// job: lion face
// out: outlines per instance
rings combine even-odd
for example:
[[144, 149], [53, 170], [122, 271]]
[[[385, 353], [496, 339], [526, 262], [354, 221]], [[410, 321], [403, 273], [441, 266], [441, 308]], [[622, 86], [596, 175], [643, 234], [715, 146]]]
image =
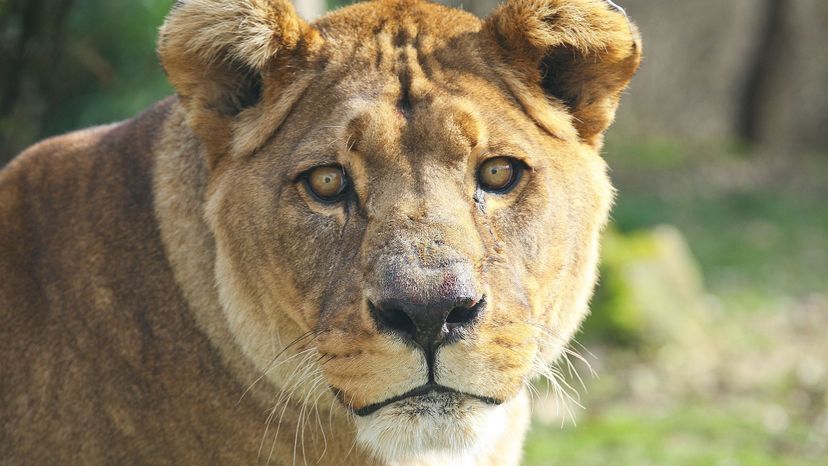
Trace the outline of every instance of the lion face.
[[[236, 80], [250, 87], [245, 95], [227, 95], [229, 66], [209, 89], [190, 78], [189, 69], [206, 65], [177, 48], [175, 13], [162, 31], [161, 54], [211, 161], [207, 216], [217, 244], [216, 278], [228, 322], [245, 354], [278, 386], [298, 371], [315, 377], [293, 387], [302, 397], [316, 389], [355, 417], [359, 441], [388, 461], [442, 450], [473, 452], [487, 447], [505, 426], [509, 406], [522, 398], [527, 382], [561, 352], [583, 318], [594, 281], [598, 235], [607, 218], [612, 192], [600, 151], [600, 135], [611, 120], [618, 96], [637, 65], [640, 51], [633, 28], [609, 7], [598, 1], [551, 1], [543, 12], [532, 2], [510, 2], [484, 23], [468, 14], [421, 2], [378, 2], [342, 9], [309, 26], [298, 21], [285, 3], [258, 1], [239, 3], [270, 6], [262, 23], [280, 30], [283, 49], [266, 60], [235, 56], [229, 62], [248, 67]], [[589, 36], [599, 44], [580, 43], [565, 24], [572, 15], [606, 34]], [[302, 364], [272, 371], [273, 355], [284, 350]]]

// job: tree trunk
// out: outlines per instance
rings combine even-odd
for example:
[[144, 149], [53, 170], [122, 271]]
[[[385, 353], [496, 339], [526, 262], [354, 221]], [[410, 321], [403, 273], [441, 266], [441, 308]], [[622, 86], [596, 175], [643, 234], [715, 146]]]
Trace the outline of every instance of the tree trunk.
[[0, 51], [0, 62], [9, 65], [0, 68], [0, 136], [0, 166], [31, 142], [31, 138], [40, 138], [46, 112], [60, 99], [59, 88], [62, 77], [53, 71], [59, 69], [65, 46], [65, 23], [75, 0], [19, 0], [10, 4], [0, 27], [2, 32], [19, 28], [20, 32], [7, 49]]
[[787, 26], [790, 7], [790, 0], [766, 0], [765, 4], [764, 23], [755, 42], [756, 46], [753, 52], [747, 71], [746, 81], [740, 103], [739, 112], [737, 116], [737, 128], [738, 136], [745, 141], [753, 144], [758, 143], [762, 135], [762, 122], [772, 95], [777, 89], [777, 81], [784, 78], [781, 74], [786, 67], [786, 52], [790, 35]]

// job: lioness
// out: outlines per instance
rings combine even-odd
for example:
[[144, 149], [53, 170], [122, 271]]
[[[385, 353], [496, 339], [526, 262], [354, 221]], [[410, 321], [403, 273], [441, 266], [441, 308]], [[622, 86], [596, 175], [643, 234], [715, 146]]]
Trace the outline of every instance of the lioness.
[[607, 218], [613, 193], [599, 149], [621, 93], [639, 65], [641, 47], [637, 31], [614, 5], [604, 0], [510, 0], [483, 21], [467, 13], [419, 0], [378, 0], [340, 9], [308, 25], [286, 0], [184, 0], [177, 3], [160, 31], [159, 55], [177, 94], [132, 120], [46, 140], [22, 154], [0, 174], [0, 462], [6, 464], [440, 464], [517, 465], [529, 419], [527, 384], [561, 354], [585, 315], [595, 279], [599, 234]]

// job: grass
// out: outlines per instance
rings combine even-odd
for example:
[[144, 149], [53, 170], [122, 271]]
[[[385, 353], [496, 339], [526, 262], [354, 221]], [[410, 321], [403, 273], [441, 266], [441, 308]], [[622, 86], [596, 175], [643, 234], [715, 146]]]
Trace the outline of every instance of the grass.
[[782, 433], [774, 433], [766, 428], [753, 409], [737, 406], [700, 403], [671, 408], [637, 409], [622, 405], [592, 413], [580, 421], [577, 426], [563, 427], [537, 424], [530, 432], [525, 461], [525, 465], [611, 465], [620, 466], [669, 465], [673, 466], [722, 465], [768, 466], [775, 465], [795, 465], [800, 466], [824, 464], [825, 458], [808, 458], [803, 446], [807, 445], [808, 427], [803, 425], [795, 426]]
[[822, 291], [828, 290], [828, 224], [828, 208], [823, 199], [774, 193], [769, 187], [751, 192], [726, 193], [718, 196], [674, 199], [640, 192], [621, 193], [613, 215], [615, 223], [621, 231], [629, 231], [665, 223], [677, 226], [686, 236], [705, 273], [708, 286], [714, 293], [747, 291], [764, 298], [786, 294], [799, 295], [817, 290]]

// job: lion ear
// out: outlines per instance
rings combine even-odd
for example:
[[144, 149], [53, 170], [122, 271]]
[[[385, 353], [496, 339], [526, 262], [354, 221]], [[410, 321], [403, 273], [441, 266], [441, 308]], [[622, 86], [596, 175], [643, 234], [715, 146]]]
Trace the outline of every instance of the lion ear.
[[510, 0], [498, 8], [486, 21], [484, 30], [493, 36], [509, 66], [515, 69], [531, 88], [542, 90], [546, 95], [565, 105], [573, 117], [574, 125], [582, 140], [595, 146], [600, 146], [604, 132], [612, 122], [622, 92], [638, 68], [641, 58], [641, 41], [637, 28], [629, 21], [624, 12], [613, 3], [606, 0]]
[[205, 145], [212, 166], [217, 161], [218, 155], [229, 150], [234, 119], [245, 109], [256, 106], [262, 98], [263, 86], [278, 83], [278, 68], [305, 51], [311, 42], [318, 39], [318, 33], [300, 18], [289, 0], [178, 0], [159, 32], [158, 51], [162, 64], [186, 111], [189, 124]]

